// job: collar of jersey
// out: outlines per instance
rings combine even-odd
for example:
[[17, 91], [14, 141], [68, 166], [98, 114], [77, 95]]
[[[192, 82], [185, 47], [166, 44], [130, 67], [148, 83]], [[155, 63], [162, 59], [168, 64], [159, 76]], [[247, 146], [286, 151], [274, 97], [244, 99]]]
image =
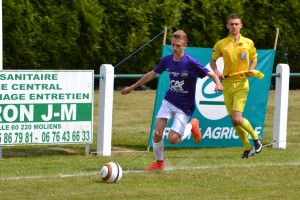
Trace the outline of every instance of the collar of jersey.
[[[230, 35], [229, 34], [227, 38], [230, 40], [230, 41], [234, 43], [234, 37]], [[240, 34], [239, 42], [237, 43], [242, 43], [244, 39], [244, 37]]]

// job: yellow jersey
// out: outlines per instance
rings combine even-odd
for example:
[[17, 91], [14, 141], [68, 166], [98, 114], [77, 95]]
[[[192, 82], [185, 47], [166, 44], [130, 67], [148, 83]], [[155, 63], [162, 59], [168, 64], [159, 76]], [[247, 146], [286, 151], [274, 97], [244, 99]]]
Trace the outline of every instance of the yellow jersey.
[[[213, 49], [212, 59], [216, 61], [219, 57], [223, 57], [224, 61], [224, 66], [223, 75], [228, 77], [232, 74], [243, 71], [247, 71], [249, 69], [250, 61], [257, 61], [257, 56], [256, 49], [252, 40], [241, 35], [239, 40], [237, 44], [235, 46], [234, 41], [234, 37], [229, 35], [228, 37], [218, 41], [215, 45]], [[229, 79], [240, 79], [245, 77], [245, 75], [243, 75], [239, 76], [232, 77]]]

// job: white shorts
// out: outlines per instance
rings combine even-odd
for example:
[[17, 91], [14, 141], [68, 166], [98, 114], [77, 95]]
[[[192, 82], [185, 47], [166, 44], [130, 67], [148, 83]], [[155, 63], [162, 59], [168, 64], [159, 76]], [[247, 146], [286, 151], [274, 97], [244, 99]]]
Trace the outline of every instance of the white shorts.
[[157, 114], [156, 118], [166, 118], [168, 121], [169, 124], [170, 119], [173, 118], [173, 122], [172, 124], [171, 129], [178, 133], [182, 136], [184, 132], [186, 125], [188, 122], [190, 116], [184, 113], [183, 111], [172, 104], [165, 100], [164, 101], [163, 99], [162, 104]]

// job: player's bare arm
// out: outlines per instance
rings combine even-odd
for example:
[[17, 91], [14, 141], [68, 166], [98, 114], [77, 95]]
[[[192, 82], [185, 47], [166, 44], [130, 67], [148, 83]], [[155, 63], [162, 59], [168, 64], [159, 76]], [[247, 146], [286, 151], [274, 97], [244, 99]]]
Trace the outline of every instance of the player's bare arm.
[[249, 69], [250, 70], [256, 69], [255, 68], [257, 65], [257, 61], [253, 61], [250, 66]]
[[223, 80], [224, 78], [223, 72], [222, 74], [217, 68], [216, 61], [212, 59], [210, 62], [210, 65], [215, 74], [217, 75], [220, 80]]
[[155, 78], [158, 74], [152, 70], [153, 71], [151, 71], [146, 74], [140, 79], [137, 82], [132, 85], [125, 88], [121, 91], [121, 94], [125, 94], [124, 95], [129, 93], [136, 88], [150, 81]]
[[221, 84], [219, 79], [217, 75], [212, 72], [208, 72], [207, 75], [209, 77], [213, 80], [216, 85], [215, 90], [216, 92], [221, 91], [223, 90], [223, 86]]

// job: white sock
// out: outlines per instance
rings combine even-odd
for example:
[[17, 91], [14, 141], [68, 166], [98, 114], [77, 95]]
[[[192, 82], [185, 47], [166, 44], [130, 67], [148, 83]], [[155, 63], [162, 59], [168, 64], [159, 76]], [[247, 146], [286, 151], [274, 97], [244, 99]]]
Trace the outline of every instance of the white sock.
[[182, 141], [187, 138], [190, 134], [191, 133], [192, 125], [189, 123], [188, 123], [185, 128], [184, 132], [181, 139], [182, 139]]
[[153, 149], [155, 156], [156, 160], [161, 161], [163, 160], [163, 156], [164, 144], [162, 139], [160, 142], [156, 143], [153, 141]]

